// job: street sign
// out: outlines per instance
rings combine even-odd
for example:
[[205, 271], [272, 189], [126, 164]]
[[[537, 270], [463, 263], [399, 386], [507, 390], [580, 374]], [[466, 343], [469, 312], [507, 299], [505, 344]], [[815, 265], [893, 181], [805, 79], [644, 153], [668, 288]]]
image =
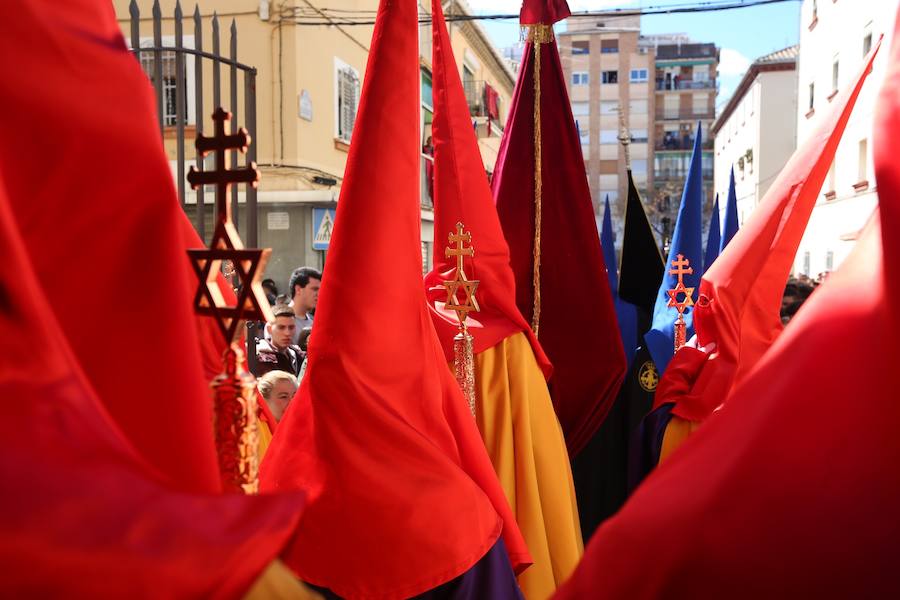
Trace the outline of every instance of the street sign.
[[313, 233], [312, 246], [313, 250], [327, 250], [329, 246], [334, 226], [335, 208], [313, 208], [312, 229]]

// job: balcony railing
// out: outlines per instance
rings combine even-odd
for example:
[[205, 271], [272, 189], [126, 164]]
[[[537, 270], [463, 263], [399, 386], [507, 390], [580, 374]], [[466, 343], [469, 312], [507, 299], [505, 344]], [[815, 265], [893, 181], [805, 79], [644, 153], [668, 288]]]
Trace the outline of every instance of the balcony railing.
[[656, 79], [656, 91], [692, 90], [715, 89], [715, 82], [711, 80], [706, 80], [702, 81], [698, 80], [666, 80]]
[[[672, 150], [692, 150], [694, 141], [693, 136], [684, 136], [680, 137], [671, 135], [664, 135], [661, 139], [657, 139], [655, 146], [655, 150], [661, 151]], [[705, 150], [709, 150], [713, 149], [714, 141], [705, 137], [700, 147]]]
[[[686, 178], [688, 173], [687, 169], [677, 168], [658, 168], [654, 170], [654, 179], [659, 182], [666, 180], [682, 180]], [[701, 173], [704, 180], [713, 178], [713, 168], [702, 168]]]
[[488, 109], [487, 96], [485, 92], [486, 81], [480, 80], [468, 80], [464, 82], [464, 89], [470, 114], [474, 117], [483, 116], [488, 116]]

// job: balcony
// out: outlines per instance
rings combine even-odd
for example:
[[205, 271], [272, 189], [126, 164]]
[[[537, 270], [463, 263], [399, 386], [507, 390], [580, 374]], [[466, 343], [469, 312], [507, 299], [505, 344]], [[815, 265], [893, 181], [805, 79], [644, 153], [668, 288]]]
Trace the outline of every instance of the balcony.
[[[655, 181], [659, 182], [667, 180], [682, 180], [686, 179], [689, 170], [685, 168], [656, 168], [654, 171], [654, 177]], [[713, 176], [713, 169], [711, 168], [701, 167], [702, 179], [707, 180], [711, 180]]]
[[714, 112], [712, 108], [701, 112], [695, 112], [692, 108], [684, 109], [672, 109], [658, 108], [656, 112], [656, 117], [657, 121], [663, 121], [686, 120], [690, 121], [703, 120], [710, 120], [714, 119]]
[[464, 83], [464, 89], [470, 114], [474, 117], [489, 117], [495, 120], [499, 120], [499, 96], [495, 96], [495, 105], [491, 112], [490, 99], [491, 94], [497, 94], [488, 83], [482, 80], [467, 80], [462, 83]]
[[656, 91], [694, 90], [715, 89], [716, 86], [715, 81], [711, 80], [700, 81], [677, 79], [669, 80], [656, 79]]
[[[654, 149], [658, 151], [677, 150], [688, 151], [693, 150], [694, 136], [676, 136], [668, 132], [666, 135], [658, 138]], [[714, 145], [713, 140], [705, 137], [700, 147], [705, 150], [712, 150]]]

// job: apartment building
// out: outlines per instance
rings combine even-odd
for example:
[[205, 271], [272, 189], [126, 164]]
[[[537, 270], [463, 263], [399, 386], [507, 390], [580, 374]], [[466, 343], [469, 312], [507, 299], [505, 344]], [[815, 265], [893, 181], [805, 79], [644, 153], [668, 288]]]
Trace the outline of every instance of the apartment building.
[[712, 43], [697, 43], [682, 35], [649, 36], [646, 41], [654, 45], [655, 68], [654, 79], [655, 98], [652, 194], [648, 194], [648, 215], [664, 246], [672, 235], [686, 176], [688, 172], [698, 121], [702, 128], [702, 162], [703, 186], [706, 197], [704, 205], [704, 221], [708, 220], [713, 200], [713, 137], [710, 129], [715, 117], [715, 101], [717, 90], [717, 70], [720, 50]]
[[[340, 24], [348, 17], [371, 21], [378, 7], [378, 0], [336, 0], [281, 3], [268, 0], [202, 0], [197, 7], [201, 40], [194, 34], [194, 6], [184, 3], [183, 45], [191, 50], [201, 44], [205, 52], [212, 52], [212, 17], [218, 15], [221, 56], [228, 57], [232, 26], [237, 35], [237, 61], [255, 68], [256, 149], [261, 178], [258, 194], [258, 245], [274, 249], [265, 274], [284, 290], [291, 270], [300, 265], [324, 266], [334, 210], [339, 197], [371, 41], [372, 26]], [[450, 22], [451, 42], [465, 86], [487, 173], [492, 172], [516, 77], [477, 21]], [[185, 171], [191, 164], [193, 141], [199, 119], [208, 134], [213, 126], [208, 114], [196, 114], [194, 107], [198, 93], [205, 101], [204, 113], [212, 113], [212, 61], [208, 60], [201, 67], [202, 85], [198, 90], [193, 56], [185, 57], [185, 80], [179, 83], [175, 73], [175, 51], [160, 52], [161, 64], [165, 147], [176, 174], [176, 90], [182, 86], [186, 94], [185, 137], [188, 150]], [[430, 127], [433, 110], [431, 84], [431, 26], [420, 27], [422, 170], [421, 202], [423, 271], [431, 268], [433, 225], [432, 199], [428, 180], [431, 170]], [[140, 47], [154, 46], [154, 0], [136, 0]], [[161, 45], [174, 47], [176, 0], [159, 0]], [[247, 112], [242, 91], [235, 108], [230, 106], [229, 66], [223, 63], [221, 104], [237, 113], [237, 125], [244, 125]], [[131, 41], [130, 0], [112, 0], [126, 40]], [[443, 7], [447, 15], [472, 15], [464, 0], [451, 0]], [[156, 71], [153, 52], [144, 52], [140, 60], [151, 81]], [[197, 196], [188, 187], [184, 198], [191, 215]], [[422, 17], [429, 15], [431, 2], [419, 1]], [[239, 222], [243, 218], [244, 192], [239, 195]], [[243, 90], [244, 82], [240, 76], [236, 84]], [[213, 223], [211, 206], [206, 221]]]
[[742, 78], [735, 91], [711, 127], [715, 148], [714, 168], [715, 190], [720, 198], [720, 210], [724, 213], [724, 201], [728, 192], [731, 169], [734, 168], [738, 218], [741, 225], [757, 206], [796, 148], [797, 68], [798, 45], [794, 45], [763, 56], [754, 61]]
[[640, 16], [593, 19], [573, 18], [567, 19], [567, 30], [556, 34], [573, 112], [580, 133], [582, 152], [595, 210], [598, 217], [605, 198], [609, 198], [615, 216], [614, 227], [621, 230], [627, 192], [625, 149], [620, 140], [623, 122], [628, 131], [630, 163], [636, 184], [643, 190], [651, 190], [654, 184], [651, 166], [653, 160], [655, 96], [653, 92], [654, 49], [642, 42], [640, 35]]
[[798, 105], [796, 111], [798, 147], [805, 142], [828, 112], [829, 104], [838, 92], [858, 77], [864, 58], [880, 36], [884, 36], [881, 50], [857, 100], [796, 256], [793, 273], [813, 278], [836, 269], [850, 252], [860, 232], [876, 208], [878, 200], [872, 155], [872, 141], [875, 106], [888, 63], [894, 21], [898, 8], [898, 0], [804, 0], [801, 7], [798, 73]]

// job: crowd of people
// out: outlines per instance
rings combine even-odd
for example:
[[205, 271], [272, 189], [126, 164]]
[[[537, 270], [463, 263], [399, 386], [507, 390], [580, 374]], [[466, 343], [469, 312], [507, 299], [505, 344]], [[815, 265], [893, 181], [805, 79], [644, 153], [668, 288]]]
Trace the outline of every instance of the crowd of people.
[[311, 267], [305, 266], [293, 270], [288, 283], [288, 294], [280, 294], [276, 284], [272, 279], [263, 280], [262, 286], [272, 307], [273, 320], [252, 330], [263, 331], [263, 336], [250, 343], [255, 347], [255, 361], [250, 362], [250, 370], [258, 381], [258, 388], [277, 421], [280, 418], [297, 389], [306, 369], [308, 340], [310, 336], [323, 273]]

